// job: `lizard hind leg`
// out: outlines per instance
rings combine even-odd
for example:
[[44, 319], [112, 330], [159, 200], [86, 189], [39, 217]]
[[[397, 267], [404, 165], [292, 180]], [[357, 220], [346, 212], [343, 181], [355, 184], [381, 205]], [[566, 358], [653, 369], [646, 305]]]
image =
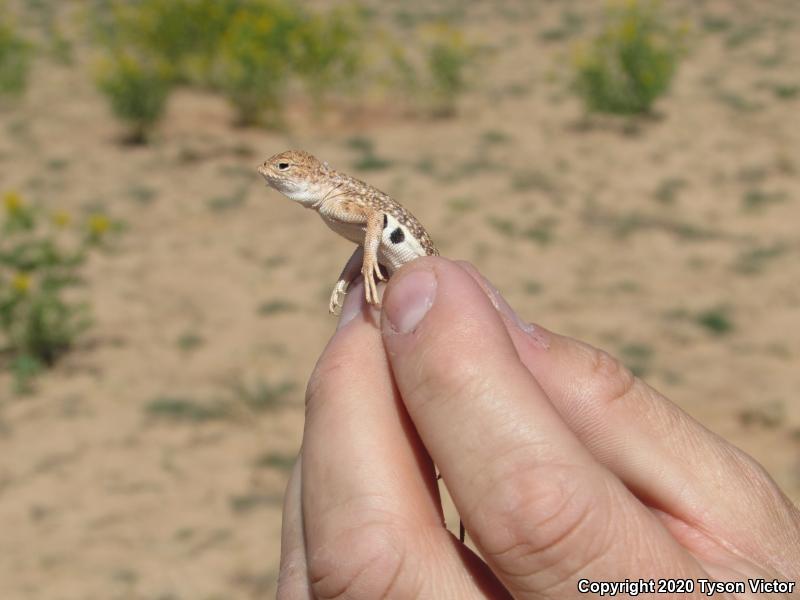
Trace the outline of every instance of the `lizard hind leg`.
[[342, 307], [347, 290], [354, 279], [359, 275], [363, 259], [363, 247], [358, 246], [346, 263], [332, 291], [329, 303], [329, 312], [335, 315], [339, 313]]
[[386, 222], [386, 215], [382, 212], [376, 211], [368, 216], [365, 232], [362, 267], [361, 272], [364, 278], [366, 303], [380, 307], [380, 299], [377, 288], [376, 279], [383, 282], [387, 279], [382, 273], [378, 258], [378, 252], [381, 242], [382, 231]]

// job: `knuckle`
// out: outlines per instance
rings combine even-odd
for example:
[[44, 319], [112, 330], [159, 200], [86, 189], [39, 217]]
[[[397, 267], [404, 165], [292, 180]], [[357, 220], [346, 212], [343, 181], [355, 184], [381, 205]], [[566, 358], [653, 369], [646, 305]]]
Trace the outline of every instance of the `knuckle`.
[[381, 523], [367, 523], [343, 532], [332, 541], [312, 552], [308, 562], [308, 578], [314, 597], [326, 600], [373, 598], [401, 595], [397, 587], [404, 569], [405, 552], [395, 529]]
[[580, 347], [583, 353], [588, 368], [583, 383], [583, 393], [596, 402], [606, 405], [613, 405], [629, 397], [631, 393], [636, 387], [637, 379], [629, 369], [617, 359], [605, 351], [588, 345], [581, 344]]
[[586, 467], [557, 465], [548, 465], [530, 468], [506, 475], [492, 487], [484, 499], [478, 517], [485, 515], [482, 538], [478, 541], [487, 556], [507, 577], [524, 582], [535, 576], [538, 585], [555, 586], [563, 578], [593, 561], [605, 548], [608, 540], [609, 514], [608, 485]]
[[737, 447], [730, 445], [725, 445], [730, 459], [729, 462], [741, 486], [762, 501], [758, 505], [765, 506], [774, 505], [775, 503], [784, 504], [785, 497], [782, 491], [775, 481], [763, 466], [753, 457]]

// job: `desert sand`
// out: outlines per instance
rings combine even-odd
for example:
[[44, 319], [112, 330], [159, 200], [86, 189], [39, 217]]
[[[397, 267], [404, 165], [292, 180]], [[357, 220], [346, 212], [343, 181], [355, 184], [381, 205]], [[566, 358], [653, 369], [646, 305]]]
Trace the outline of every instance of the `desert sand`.
[[[658, 103], [655, 116], [634, 120], [588, 117], [569, 87], [571, 45], [593, 28], [598, 3], [573, 1], [470, 3], [375, 2], [376, 19], [398, 28], [399, 12], [448, 18], [487, 49], [454, 118], [432, 119], [378, 104], [356, 114], [334, 108], [319, 122], [299, 103], [288, 108], [288, 131], [236, 128], [229, 107], [214, 94], [185, 90], [175, 94], [151, 144], [137, 147], [120, 143], [121, 128], [90, 80], [86, 45], [77, 37], [73, 65], [38, 57], [25, 98], [0, 112], [0, 191], [16, 189], [31, 201], [77, 213], [98, 206], [127, 225], [109, 250], [94, 256], [83, 272], [95, 322], [72, 351], [36, 381], [33, 395], [15, 396], [7, 373], [0, 374], [0, 599], [230, 600], [273, 597], [277, 574], [282, 496], [289, 468], [302, 440], [304, 384], [337, 321], [326, 313], [328, 293], [351, 248], [308, 212], [263, 186], [254, 168], [267, 156], [288, 148], [303, 148], [400, 199], [427, 226], [444, 256], [472, 261], [525, 318], [611, 351], [705, 426], [754, 455], [793, 499], [800, 500], [800, 123], [800, 13], [792, 0], [675, 2], [669, 8], [690, 24], [686, 53], [669, 94]], [[380, 168], [358, 168], [365, 139], [384, 162]]]

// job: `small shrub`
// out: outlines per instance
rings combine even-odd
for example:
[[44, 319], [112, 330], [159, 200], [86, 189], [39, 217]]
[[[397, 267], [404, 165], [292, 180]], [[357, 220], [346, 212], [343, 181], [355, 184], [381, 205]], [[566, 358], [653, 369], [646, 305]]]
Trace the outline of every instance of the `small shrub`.
[[701, 312], [695, 316], [695, 322], [714, 335], [723, 335], [729, 333], [734, 329], [734, 325], [729, 315], [729, 311], [724, 307], [714, 307]]
[[281, 299], [273, 299], [262, 303], [257, 310], [258, 315], [267, 316], [279, 313], [290, 312], [297, 310], [297, 306], [293, 303], [289, 301]]
[[3, 198], [0, 240], [0, 346], [10, 358], [9, 365], [15, 377], [16, 390], [20, 392], [28, 391], [31, 378], [44, 368], [52, 365], [88, 325], [88, 306], [67, 296], [67, 289], [79, 283], [78, 271], [90, 249], [105, 236], [108, 226], [101, 231], [97, 226], [99, 214], [74, 226], [69, 215], [59, 211], [47, 217], [43, 212], [25, 202], [17, 193], [9, 192]]
[[469, 45], [460, 31], [446, 26], [439, 26], [430, 30], [428, 43], [425, 52], [426, 63], [429, 76], [428, 88], [430, 95], [432, 113], [436, 116], [445, 117], [455, 114], [459, 98], [468, 87], [467, 70], [474, 57], [475, 49]]
[[204, 344], [205, 340], [201, 335], [191, 331], [186, 331], [179, 336], [177, 340], [177, 345], [180, 350], [187, 353], [196, 350]]
[[265, 2], [259, 11], [241, 10], [234, 15], [223, 37], [215, 79], [216, 85], [234, 106], [239, 124], [248, 125], [262, 123], [273, 126], [280, 123], [283, 105], [292, 66], [293, 39], [300, 34], [300, 14], [294, 7], [282, 1]]
[[667, 25], [657, 2], [649, 0], [629, 0], [609, 13], [607, 22], [602, 32], [578, 52], [575, 61], [575, 87], [589, 111], [621, 114], [638, 114], [650, 112], [655, 101], [668, 90], [682, 52], [681, 35], [677, 28]]
[[754, 275], [759, 273], [764, 269], [768, 262], [780, 257], [784, 255], [788, 249], [787, 244], [779, 242], [772, 245], [752, 247], [739, 253], [733, 265], [733, 269], [738, 273], [746, 275]]
[[522, 232], [524, 237], [543, 246], [547, 245], [552, 242], [555, 236], [554, 230], [557, 225], [557, 220], [553, 218], [543, 217]]
[[167, 73], [162, 69], [132, 55], [119, 54], [102, 63], [97, 79], [98, 86], [108, 99], [114, 114], [129, 125], [128, 141], [132, 143], [145, 143], [153, 127], [163, 115], [171, 85]]
[[275, 410], [284, 406], [287, 402], [286, 396], [295, 389], [294, 383], [287, 381], [272, 383], [259, 379], [249, 383], [243, 379], [231, 382], [229, 388], [234, 402], [256, 412]]
[[632, 343], [621, 346], [620, 353], [624, 362], [635, 376], [640, 377], [644, 377], [649, 372], [654, 352], [652, 347], [645, 344]]
[[113, 3], [109, 13], [94, 14], [94, 30], [96, 39], [107, 49], [113, 53], [134, 52], [161, 63], [169, 70], [171, 78], [177, 81], [206, 84], [222, 37], [234, 12], [243, 4], [242, 0], [141, 0], [133, 3]]
[[335, 89], [352, 91], [356, 78], [362, 67], [362, 41], [363, 33], [366, 29], [363, 12], [352, 6], [337, 8], [326, 14], [311, 14], [306, 16], [302, 25], [298, 31], [294, 60], [297, 72], [303, 79], [317, 111], [321, 110], [324, 101], [329, 91]]
[[[19, 95], [23, 92], [26, 86], [30, 59], [30, 46], [14, 30], [10, 24], [0, 22], [0, 95], [14, 96]], [[4, 7], [0, 3], [0, 10], [4, 11]]]
[[257, 458], [255, 462], [255, 466], [261, 468], [273, 468], [288, 471], [290, 471], [296, 461], [296, 457], [290, 454], [285, 454], [273, 451], [265, 453]]
[[373, 140], [362, 136], [350, 137], [345, 144], [351, 149], [359, 154], [358, 158], [352, 163], [354, 169], [360, 171], [374, 171], [387, 169], [393, 165], [393, 161], [382, 157], [376, 153]]
[[654, 197], [660, 204], [673, 204], [681, 191], [687, 187], [688, 183], [686, 180], [680, 177], [668, 177], [659, 183], [654, 193]]
[[230, 408], [220, 401], [196, 401], [188, 398], [169, 396], [161, 396], [148, 403], [145, 407], [145, 412], [150, 416], [157, 419], [174, 422], [192, 422], [196, 423], [227, 419], [232, 415]]
[[360, 171], [375, 171], [387, 169], [393, 165], [392, 161], [372, 153], [368, 153], [363, 155], [353, 163], [353, 169]]
[[768, 192], [762, 189], [754, 188], [746, 191], [743, 197], [743, 208], [748, 211], [755, 211], [764, 208], [769, 205], [785, 201], [787, 197], [784, 192]]

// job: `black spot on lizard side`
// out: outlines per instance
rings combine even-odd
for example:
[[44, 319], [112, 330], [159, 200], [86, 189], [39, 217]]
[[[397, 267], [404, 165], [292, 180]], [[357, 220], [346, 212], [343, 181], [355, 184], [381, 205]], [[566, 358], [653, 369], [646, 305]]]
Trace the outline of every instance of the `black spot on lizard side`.
[[403, 231], [400, 227], [398, 227], [392, 231], [390, 235], [390, 239], [393, 244], [398, 244], [403, 242], [405, 238], [405, 235]]
[[388, 223], [388, 217], [386, 213], [384, 213], [383, 218], [383, 227], [384, 229], [387, 227]]

